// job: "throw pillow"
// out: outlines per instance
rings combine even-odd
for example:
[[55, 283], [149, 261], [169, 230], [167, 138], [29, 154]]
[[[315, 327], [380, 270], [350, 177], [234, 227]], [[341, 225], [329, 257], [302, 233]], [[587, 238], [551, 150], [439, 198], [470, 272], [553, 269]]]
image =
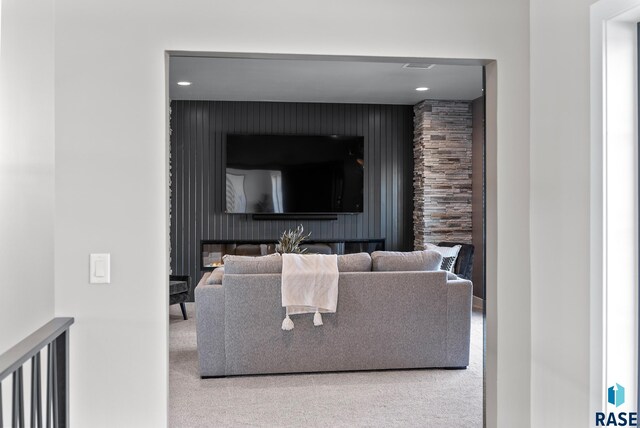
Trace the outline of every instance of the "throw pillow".
[[222, 280], [224, 275], [224, 267], [221, 267], [214, 269], [206, 280], [205, 283], [208, 285], [218, 284], [222, 284]]
[[223, 258], [225, 274], [258, 274], [281, 273], [282, 269], [282, 258], [278, 252], [270, 255], [253, 257], [251, 256], [247, 256], [225, 255]]
[[428, 250], [436, 251], [442, 255], [443, 259], [440, 269], [450, 272], [453, 272], [461, 246], [462, 245], [456, 245], [452, 247], [440, 247], [433, 244], [428, 243], [426, 246]]
[[404, 252], [382, 251], [374, 251], [371, 256], [373, 271], [431, 271], [438, 270], [442, 263], [442, 257], [438, 252], [427, 250], [422, 251]]
[[371, 257], [368, 253], [364, 252], [362, 253], [346, 254], [337, 256], [338, 272], [360, 272], [371, 271], [371, 267], [372, 263]]
[[453, 272], [453, 268], [455, 264], [456, 258], [457, 257], [443, 257], [442, 265], [441, 266], [441, 270], [444, 270], [449, 272]]

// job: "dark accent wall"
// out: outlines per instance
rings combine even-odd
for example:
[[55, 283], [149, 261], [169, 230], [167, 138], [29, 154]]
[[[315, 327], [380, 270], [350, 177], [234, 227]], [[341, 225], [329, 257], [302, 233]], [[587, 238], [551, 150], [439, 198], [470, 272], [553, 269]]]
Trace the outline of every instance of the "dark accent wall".
[[[204, 101], [171, 101], [171, 266], [173, 274], [189, 274], [194, 285], [200, 280], [199, 253], [200, 239], [277, 239], [283, 231], [302, 223], [315, 239], [345, 239], [386, 238], [386, 249], [391, 250], [413, 250], [412, 198], [413, 156], [413, 107], [397, 105], [335, 104], [304, 103]], [[338, 221], [288, 220], [255, 220], [249, 215], [224, 213], [225, 195], [224, 154], [227, 133], [339, 135], [363, 136], [365, 144], [364, 213], [352, 215], [338, 214]]]

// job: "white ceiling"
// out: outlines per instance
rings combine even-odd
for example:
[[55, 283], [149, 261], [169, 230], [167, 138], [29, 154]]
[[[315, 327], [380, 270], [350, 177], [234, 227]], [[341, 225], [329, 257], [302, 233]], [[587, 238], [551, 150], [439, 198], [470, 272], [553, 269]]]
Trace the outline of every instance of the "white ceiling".
[[[270, 101], [393, 104], [404, 104], [413, 105], [425, 99], [471, 100], [482, 96], [482, 67], [478, 65], [435, 65], [432, 69], [404, 68], [405, 63], [349, 61], [343, 60], [275, 59], [218, 58], [174, 56], [170, 58], [170, 99], [183, 100]], [[177, 86], [177, 81], [191, 81], [192, 86]], [[417, 92], [416, 87], [429, 87], [427, 92]]]

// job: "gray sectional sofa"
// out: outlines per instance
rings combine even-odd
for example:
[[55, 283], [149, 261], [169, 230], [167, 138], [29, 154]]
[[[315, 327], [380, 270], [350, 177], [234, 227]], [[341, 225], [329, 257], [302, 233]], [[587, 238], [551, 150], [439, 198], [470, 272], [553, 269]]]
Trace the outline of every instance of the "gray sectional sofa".
[[372, 254], [373, 261], [364, 262], [365, 255], [339, 256], [338, 306], [336, 314], [323, 314], [324, 326], [315, 327], [311, 315], [291, 316], [296, 326], [292, 331], [282, 331], [281, 326], [286, 311], [281, 306], [281, 278], [277, 260], [239, 259], [225, 261], [225, 275], [205, 274], [195, 290], [199, 365], [201, 377], [280, 373], [420, 368], [465, 368], [469, 362], [470, 325], [472, 294], [472, 283], [467, 280], [448, 280], [447, 272], [437, 270], [441, 259], [434, 261], [439, 256], [410, 253], [414, 260], [407, 263], [401, 253]]

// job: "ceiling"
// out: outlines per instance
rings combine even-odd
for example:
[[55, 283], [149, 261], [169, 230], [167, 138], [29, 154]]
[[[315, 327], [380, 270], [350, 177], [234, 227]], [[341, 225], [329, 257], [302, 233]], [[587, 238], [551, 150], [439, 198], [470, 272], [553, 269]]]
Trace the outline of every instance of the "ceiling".
[[[405, 67], [405, 63], [348, 60], [223, 58], [172, 56], [170, 60], [170, 98], [177, 100], [271, 101], [339, 103], [392, 104], [413, 105], [425, 99], [471, 100], [482, 96], [482, 65], [411, 64], [420, 68]], [[192, 86], [178, 86], [177, 81], [192, 81]], [[416, 87], [428, 87], [429, 91], [417, 92]], [[429, 65], [434, 65], [429, 69], [424, 68]]]

